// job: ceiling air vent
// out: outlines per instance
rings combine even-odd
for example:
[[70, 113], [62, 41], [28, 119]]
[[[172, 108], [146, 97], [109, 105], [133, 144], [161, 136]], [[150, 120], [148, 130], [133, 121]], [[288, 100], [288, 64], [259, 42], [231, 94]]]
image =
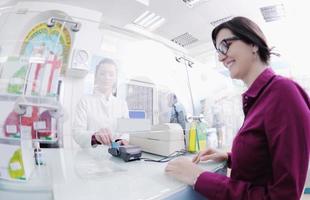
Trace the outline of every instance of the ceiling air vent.
[[172, 41], [183, 47], [188, 46], [196, 42], [197, 40], [198, 42], [198, 39], [192, 36], [192, 35], [187, 32], [183, 34], [172, 39], [171, 41]]
[[216, 26], [233, 18], [233, 16], [226, 16], [228, 17], [221, 18], [217, 20], [210, 22], [211, 25], [215, 27]]
[[265, 21], [268, 22], [276, 21], [281, 19], [285, 17], [285, 13], [284, 6], [283, 4], [276, 4], [278, 5], [269, 6], [260, 8], [260, 10], [263, 16]]

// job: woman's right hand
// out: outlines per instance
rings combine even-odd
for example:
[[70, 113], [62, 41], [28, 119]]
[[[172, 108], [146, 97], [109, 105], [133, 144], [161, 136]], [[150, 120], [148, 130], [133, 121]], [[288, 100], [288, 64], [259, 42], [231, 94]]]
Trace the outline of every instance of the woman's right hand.
[[112, 135], [110, 130], [105, 128], [101, 129], [99, 131], [94, 134], [97, 141], [101, 143], [102, 144], [106, 145], [110, 145], [112, 141]]
[[228, 158], [228, 154], [226, 152], [222, 152], [216, 149], [210, 148], [209, 149], [202, 151], [201, 151], [193, 158], [192, 162], [196, 163], [196, 164], [202, 161], [212, 160], [216, 162], [222, 162], [227, 160]]

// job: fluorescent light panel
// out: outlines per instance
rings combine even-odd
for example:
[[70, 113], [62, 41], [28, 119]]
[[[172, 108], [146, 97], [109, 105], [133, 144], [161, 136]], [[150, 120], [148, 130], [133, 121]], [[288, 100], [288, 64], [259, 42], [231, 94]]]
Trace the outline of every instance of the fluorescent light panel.
[[148, 10], [146, 11], [133, 21], [135, 22], [133, 23], [138, 24], [138, 22], [146, 16], [149, 12]]
[[193, 8], [194, 4], [196, 6], [197, 5], [205, 2], [208, 0], [182, 0], [189, 8]]
[[145, 24], [151, 20], [156, 16], [155, 13], [152, 13], [150, 14], [143, 19], [139, 22], [139, 25], [144, 26], [145, 26]]
[[135, 0], [138, 2], [146, 6], [149, 6], [149, 0]]
[[161, 18], [161, 19], [157, 21], [152, 25], [148, 28], [152, 31], [158, 28], [159, 27], [165, 22], [165, 18]]
[[165, 18], [161, 17], [162, 16], [157, 15], [154, 13], [147, 10], [143, 13], [137, 18], [135, 19], [133, 23], [136, 25], [137, 25], [152, 31], [153, 30], [154, 30], [160, 26], [165, 22]]
[[148, 26], [157, 20], [161, 18], [161, 17], [157, 15], [157, 16], [154, 17], [146, 23], [143, 25], [147, 27]]

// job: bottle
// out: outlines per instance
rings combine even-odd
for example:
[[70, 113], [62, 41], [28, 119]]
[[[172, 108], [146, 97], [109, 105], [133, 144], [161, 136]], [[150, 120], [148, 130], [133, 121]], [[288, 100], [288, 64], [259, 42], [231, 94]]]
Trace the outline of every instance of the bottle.
[[198, 144], [197, 143], [198, 151], [200, 151], [205, 150], [207, 146], [207, 136], [205, 123], [204, 125], [203, 122], [199, 122], [196, 127], [197, 142]]
[[36, 141], [34, 144], [34, 152], [35, 164], [40, 166], [41, 165], [45, 164], [43, 162], [42, 155], [42, 151], [40, 147], [40, 143]]
[[196, 123], [194, 122], [192, 122], [189, 132], [189, 142], [188, 151], [192, 153], [195, 153], [196, 151], [196, 136], [197, 138], [196, 133]]

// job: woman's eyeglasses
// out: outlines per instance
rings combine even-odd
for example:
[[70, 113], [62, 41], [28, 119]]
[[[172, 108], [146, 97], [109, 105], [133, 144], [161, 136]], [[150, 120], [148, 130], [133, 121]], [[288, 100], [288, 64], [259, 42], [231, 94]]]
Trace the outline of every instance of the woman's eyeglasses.
[[219, 45], [217, 49], [216, 47], [217, 52], [223, 54], [221, 55], [226, 55], [229, 49], [231, 44], [232, 44], [232, 41], [239, 40], [241, 39], [235, 36], [232, 37], [228, 38], [222, 40]]

